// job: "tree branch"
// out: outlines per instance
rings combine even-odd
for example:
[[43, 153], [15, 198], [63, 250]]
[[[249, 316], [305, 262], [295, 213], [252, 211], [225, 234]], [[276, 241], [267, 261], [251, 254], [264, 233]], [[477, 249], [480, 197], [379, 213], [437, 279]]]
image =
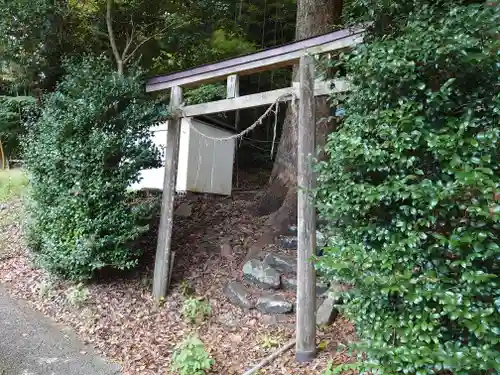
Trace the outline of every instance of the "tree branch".
[[132, 47], [134, 43], [134, 39], [136, 38], [136, 28], [133, 22], [133, 19], [131, 19], [132, 29], [129, 35], [126, 36], [126, 41], [124, 49], [120, 55], [116, 41], [115, 35], [113, 29], [112, 9], [114, 0], [107, 0], [106, 22], [107, 26], [109, 40], [117, 65], [118, 74], [123, 75], [124, 73], [124, 66], [137, 52], [145, 43], [158, 36], [165, 32], [167, 27], [163, 28], [158, 32], [146, 38], [137, 44], [133, 50], [129, 54], [129, 51]]
[[123, 58], [123, 62], [125, 63], [129, 61], [145, 43], [158, 36], [165, 32], [167, 28], [163, 28], [163, 29], [140, 42], [129, 55]]
[[112, 12], [113, 0], [107, 0], [106, 25], [107, 24], [108, 35], [110, 43], [114, 56], [116, 60], [118, 72], [121, 75], [123, 75], [123, 61], [118, 50], [112, 25]]
[[132, 45], [135, 37], [135, 26], [133, 22], [133, 18], [131, 16], [131, 21], [132, 29], [129, 37], [127, 34], [127, 40], [126, 45], [123, 51], [121, 59], [125, 61], [127, 53], [129, 49]]

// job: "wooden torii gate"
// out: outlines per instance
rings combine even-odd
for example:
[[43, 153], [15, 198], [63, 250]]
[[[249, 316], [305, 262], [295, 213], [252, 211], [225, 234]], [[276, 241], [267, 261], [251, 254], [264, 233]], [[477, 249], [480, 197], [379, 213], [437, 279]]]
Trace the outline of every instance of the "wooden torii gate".
[[[299, 98], [298, 125], [298, 210], [297, 302], [296, 359], [300, 362], [310, 362], [315, 356], [316, 322], [315, 271], [310, 259], [315, 253], [316, 245], [316, 218], [314, 204], [309, 194], [315, 183], [313, 172], [313, 159], [315, 151], [315, 96], [327, 95], [334, 91], [340, 92], [347, 91], [349, 85], [344, 81], [336, 81], [334, 89], [322, 82], [315, 82], [314, 63], [314, 55], [347, 49], [361, 42], [364, 28], [353, 28], [338, 31], [251, 54], [196, 68], [150, 79], [146, 86], [146, 91], [150, 92], [171, 89], [170, 101], [171, 117], [168, 123], [168, 133], [165, 154], [165, 171], [160, 224], [154, 274], [153, 295], [156, 300], [164, 299], [168, 289], [173, 259], [170, 251], [173, 219], [173, 207], [177, 172], [181, 118], [235, 110], [272, 104], [284, 96]], [[246, 75], [287, 66], [292, 66], [299, 63], [299, 83], [294, 82], [291, 87], [243, 96], [239, 96], [239, 75]], [[227, 78], [227, 99], [182, 107], [182, 88], [223, 80]]]

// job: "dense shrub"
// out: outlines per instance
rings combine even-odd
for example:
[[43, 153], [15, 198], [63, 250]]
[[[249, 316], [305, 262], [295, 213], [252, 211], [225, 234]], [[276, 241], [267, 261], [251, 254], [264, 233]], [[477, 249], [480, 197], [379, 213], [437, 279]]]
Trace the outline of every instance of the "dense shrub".
[[150, 207], [144, 204], [132, 204], [132, 196], [126, 191], [132, 182], [137, 182], [140, 169], [158, 166], [159, 154], [151, 141], [150, 126], [161, 119], [163, 108], [146, 99], [139, 74], [121, 76], [111, 70], [103, 58], [88, 58], [78, 63], [66, 64], [67, 74], [54, 93], [45, 98], [43, 110], [39, 120], [31, 126], [25, 149], [25, 160], [31, 184], [29, 208], [30, 216], [28, 231], [31, 246], [34, 250], [41, 265], [52, 272], [67, 278], [79, 280], [92, 277], [95, 271], [104, 268], [126, 269], [134, 266], [139, 253], [130, 246], [132, 241], [147, 228], [145, 220], [148, 216]]
[[347, 293], [343, 309], [356, 325], [360, 341], [353, 347], [366, 358], [360, 365], [362, 370], [377, 370], [381, 374], [491, 374], [500, 372], [500, 204], [499, 123], [500, 117], [498, 16], [500, 9], [493, 5], [456, 5], [447, 7], [436, 1], [436, 7], [423, 5], [415, 12], [398, 19], [399, 32], [376, 35], [343, 60], [343, 66], [356, 88], [345, 102], [346, 117], [339, 130], [330, 135], [326, 150], [331, 158], [319, 165], [318, 207], [322, 216], [329, 220], [329, 244], [318, 266], [332, 278], [355, 286]]

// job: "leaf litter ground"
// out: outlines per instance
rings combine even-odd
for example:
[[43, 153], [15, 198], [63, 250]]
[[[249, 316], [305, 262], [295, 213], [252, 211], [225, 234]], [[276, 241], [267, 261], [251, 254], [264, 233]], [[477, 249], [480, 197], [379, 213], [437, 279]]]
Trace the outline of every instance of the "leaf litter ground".
[[[152, 273], [157, 231], [157, 220], [153, 221], [151, 231], [138, 243], [147, 252], [139, 269], [129, 274], [101, 275], [98, 280], [88, 285], [89, 297], [83, 301], [72, 301], [67, 297], [70, 284], [52, 279], [42, 271], [33, 266], [22, 237], [20, 206], [18, 201], [4, 205], [2, 216], [12, 218], [2, 225], [0, 248], [0, 282], [4, 283], [13, 296], [25, 299], [35, 308], [58, 322], [71, 326], [83, 341], [92, 345], [106, 357], [121, 364], [125, 375], [145, 375], [170, 374], [170, 358], [175, 346], [191, 333], [197, 333], [203, 341], [215, 362], [211, 373], [229, 375], [242, 373], [294, 337], [294, 316], [264, 316], [255, 310], [244, 311], [230, 304], [222, 292], [224, 285], [231, 280], [241, 280], [243, 263], [249, 247], [258, 240], [264, 229], [264, 218], [255, 218], [250, 211], [253, 195], [240, 191], [229, 198], [219, 198], [203, 195], [194, 195], [178, 198], [176, 206], [189, 204], [191, 212], [189, 216], [175, 216], [172, 250], [176, 252], [175, 264], [170, 293], [160, 307], [151, 300]], [[322, 349], [315, 361], [306, 365], [295, 364], [293, 348], [259, 372], [258, 374], [309, 375], [322, 373], [331, 359], [336, 365], [353, 361], [346, 353], [345, 345], [355, 338], [353, 325], [340, 317], [333, 325], [318, 332], [318, 344]], [[193, 290], [194, 296], [205, 297], [212, 306], [212, 315], [199, 325], [192, 325], [183, 320], [180, 313], [184, 299], [186, 286]], [[142, 199], [157, 199], [154, 195]]]

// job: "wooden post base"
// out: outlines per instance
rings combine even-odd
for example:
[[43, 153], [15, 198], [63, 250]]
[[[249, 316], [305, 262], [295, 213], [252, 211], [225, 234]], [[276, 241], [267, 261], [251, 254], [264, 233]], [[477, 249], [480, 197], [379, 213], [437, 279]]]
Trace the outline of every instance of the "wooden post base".
[[313, 361], [316, 357], [316, 351], [309, 352], [301, 351], [296, 351], [296, 362], [299, 363], [308, 363]]

